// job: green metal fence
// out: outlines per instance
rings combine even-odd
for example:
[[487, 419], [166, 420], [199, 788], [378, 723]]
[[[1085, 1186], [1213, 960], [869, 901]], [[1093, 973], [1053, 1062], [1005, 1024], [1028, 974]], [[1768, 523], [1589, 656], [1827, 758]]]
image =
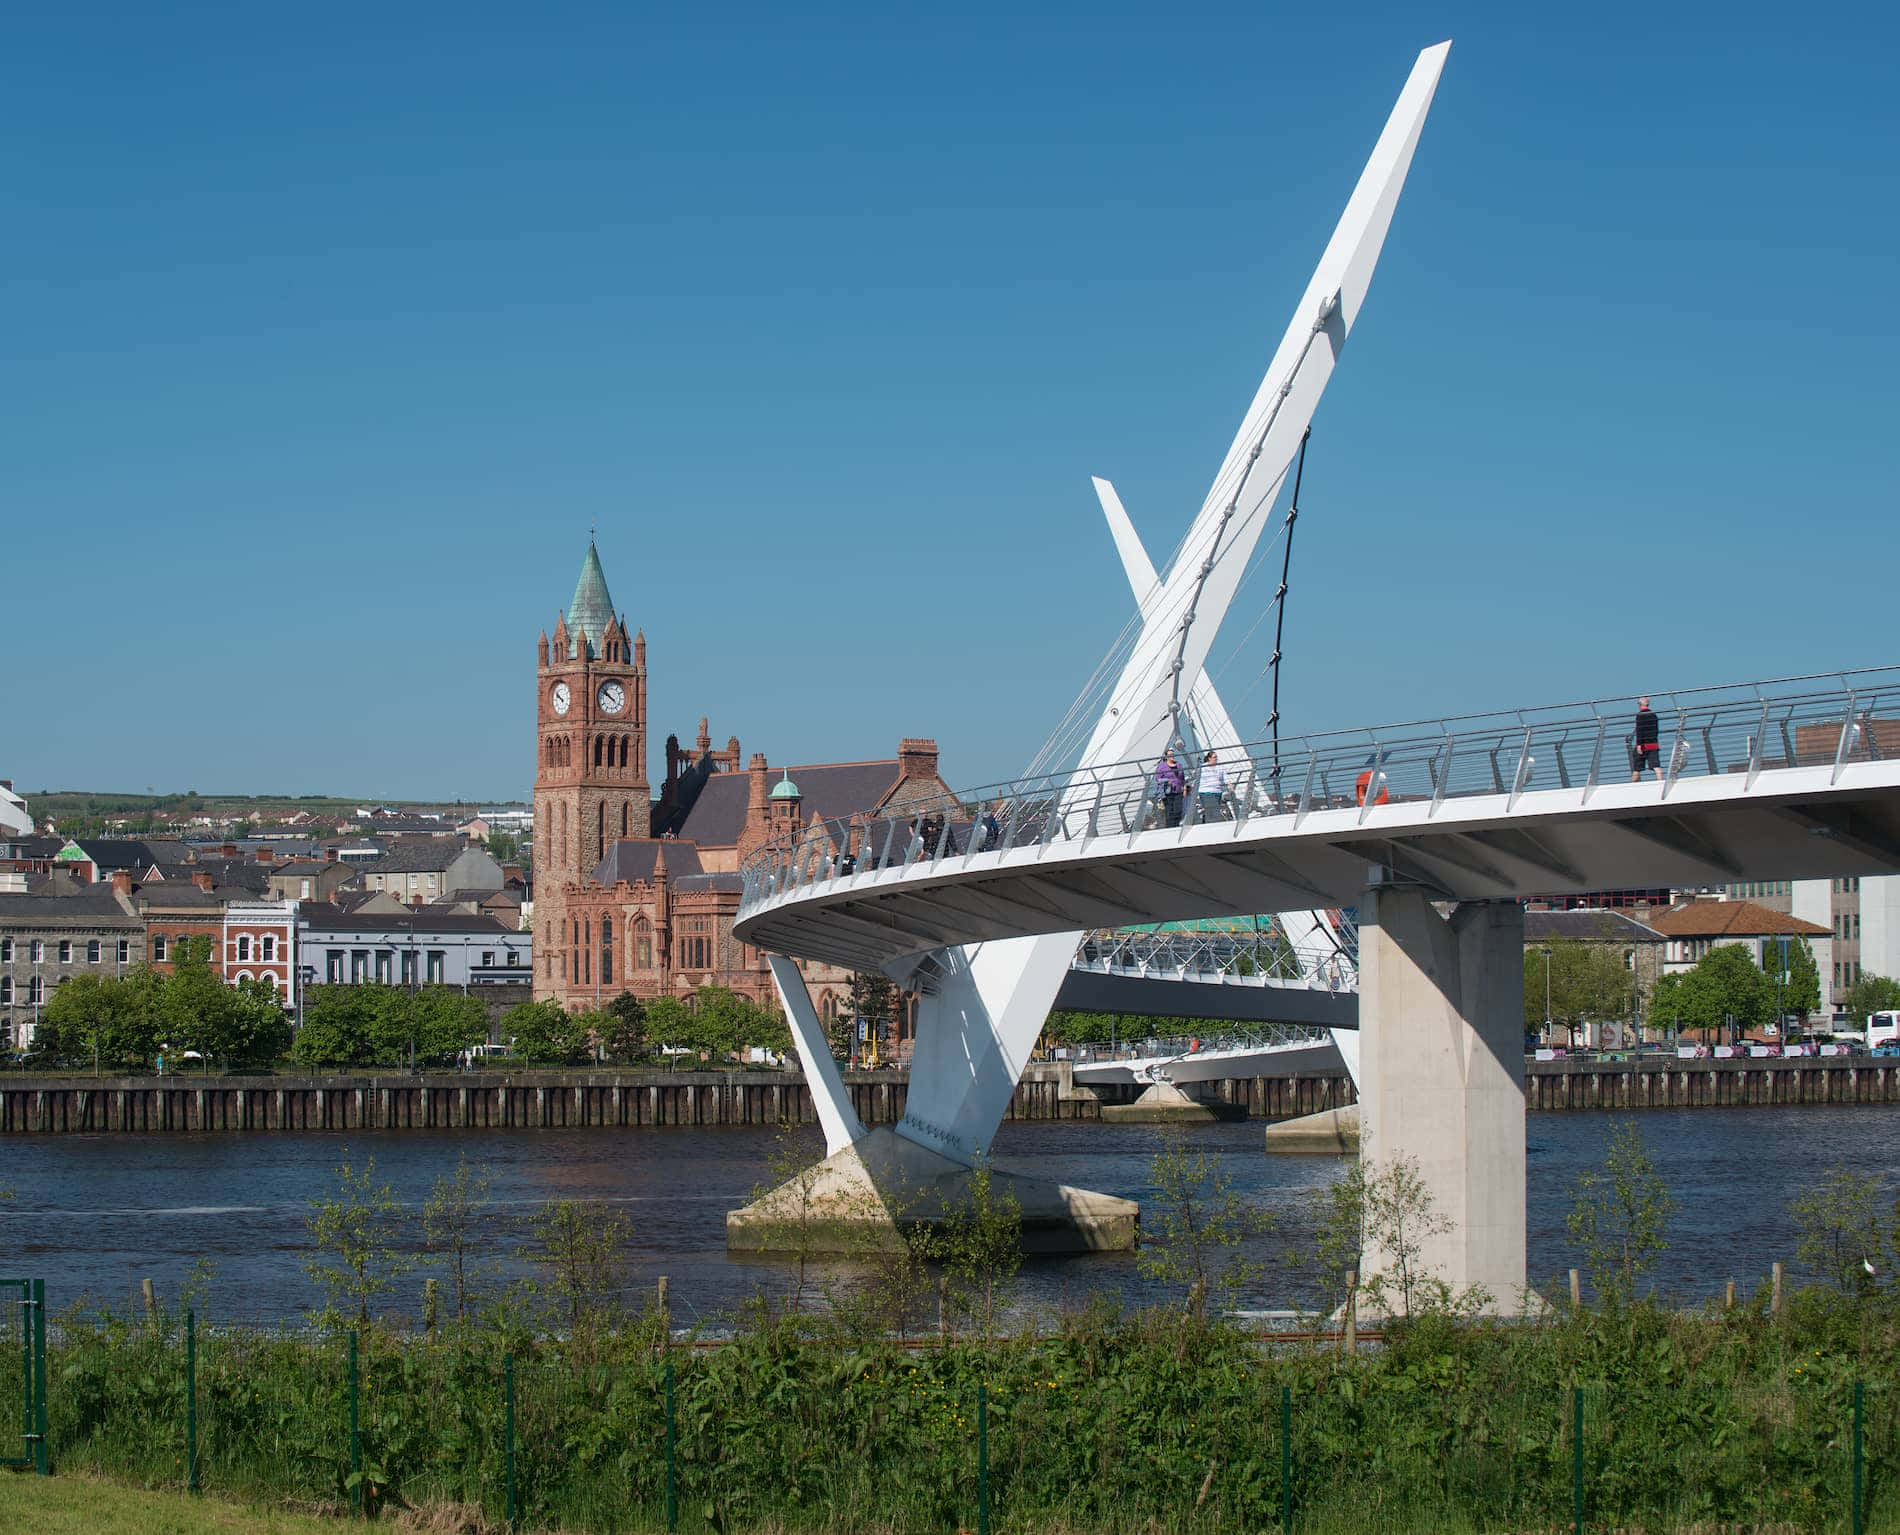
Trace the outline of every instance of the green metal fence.
[[0, 1402], [15, 1406], [0, 1406], [0, 1423], [12, 1417], [15, 1428], [0, 1431], [0, 1466], [26, 1468], [45, 1476], [50, 1471], [47, 1434], [45, 1305], [43, 1280], [0, 1279]]
[[[1356, 1361], [1335, 1359], [1321, 1372], [1267, 1354], [1221, 1372], [1182, 1367], [1133, 1389], [1106, 1367], [1094, 1376], [1024, 1345], [905, 1350], [865, 1345], [551, 1351], [543, 1339], [499, 1356], [444, 1339], [201, 1326], [189, 1311], [181, 1319], [119, 1320], [61, 1354], [52, 1410], [55, 1460], [141, 1481], [303, 1502], [372, 1517], [396, 1503], [478, 1505], [490, 1519], [586, 1530], [735, 1530], [762, 1523], [978, 1532], [1053, 1524], [1100, 1529], [1670, 1529], [1741, 1523], [1821, 1530], [1900, 1529], [1900, 1418], [1894, 1393], [1817, 1359], [1768, 1385], [1716, 1387], [1659, 1374], [1652, 1386], [1469, 1389], [1454, 1378], [1379, 1384]], [[21, 1464], [46, 1470], [43, 1316], [38, 1288], [14, 1283], [19, 1369], [7, 1399], [22, 1404]]]

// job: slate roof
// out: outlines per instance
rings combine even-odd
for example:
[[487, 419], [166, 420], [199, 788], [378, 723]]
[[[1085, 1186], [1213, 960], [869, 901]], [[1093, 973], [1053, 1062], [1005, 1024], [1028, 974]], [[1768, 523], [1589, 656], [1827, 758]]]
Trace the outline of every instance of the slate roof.
[[1548, 942], [1554, 940], [1575, 940], [1588, 942], [1659, 943], [1666, 941], [1666, 935], [1620, 912], [1581, 908], [1555, 911], [1527, 911], [1525, 915], [1525, 937], [1527, 943]]
[[270, 867], [268, 873], [274, 877], [310, 877], [321, 874], [338, 866], [338, 864], [320, 859], [306, 859], [300, 858]]
[[0, 921], [11, 927], [95, 928], [104, 925], [137, 928], [143, 925], [139, 916], [124, 904], [109, 884], [87, 884], [73, 892], [54, 894], [0, 893]]
[[[855, 763], [792, 765], [787, 769], [801, 793], [800, 818], [848, 816], [873, 809], [898, 784], [900, 768], [897, 758]], [[680, 838], [713, 848], [735, 845], [744, 826], [749, 794], [749, 773], [714, 774], [706, 780], [679, 830]]]
[[64, 844], [64, 839], [57, 837], [29, 836], [0, 837], [0, 857], [20, 859], [51, 859]]
[[168, 911], [193, 909], [220, 910], [232, 901], [251, 899], [257, 893], [241, 887], [215, 886], [210, 890], [202, 889], [188, 879], [141, 885], [136, 894], [140, 909], [146, 911], [157, 909]]
[[[103, 875], [122, 870], [142, 870], [167, 858], [182, 863], [188, 854], [183, 844], [149, 844], [142, 840], [124, 839], [75, 839], [75, 844]], [[170, 852], [171, 847], [178, 849], [175, 855]]]
[[392, 843], [382, 858], [362, 864], [365, 873], [443, 872], [467, 849], [467, 843], [450, 837], [407, 840]]
[[359, 913], [346, 911], [333, 903], [311, 901], [300, 904], [299, 925], [317, 932], [376, 932], [405, 933], [420, 937], [432, 933], [490, 934], [520, 943], [529, 936], [506, 926], [493, 917], [483, 914], [472, 915], [433, 909], [395, 913]]
[[661, 850], [664, 849], [668, 879], [698, 875], [703, 872], [697, 848], [685, 840], [669, 839], [664, 841], [648, 840], [615, 841], [594, 872], [594, 882], [607, 887], [623, 881], [630, 885], [653, 877]]
[[1832, 937], [1831, 929], [1746, 901], [1693, 901], [1650, 916], [1650, 925], [1668, 938], [1758, 937], [1779, 935]]
[[682, 877], [674, 883], [678, 892], [710, 891], [743, 894], [743, 876], [736, 872], [713, 872]]

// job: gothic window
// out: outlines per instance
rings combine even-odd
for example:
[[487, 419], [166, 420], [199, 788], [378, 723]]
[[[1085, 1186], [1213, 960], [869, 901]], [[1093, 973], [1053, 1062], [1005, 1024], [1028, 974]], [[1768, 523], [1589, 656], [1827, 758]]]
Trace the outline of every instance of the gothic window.
[[600, 977], [603, 984], [611, 984], [614, 978], [613, 951], [613, 929], [611, 916], [603, 915], [601, 926]]
[[603, 766], [603, 755], [604, 737], [596, 736], [593, 742], [593, 764], [597, 769]]
[[630, 802], [623, 801], [621, 809], [621, 830], [620, 834], [623, 839], [630, 837]]

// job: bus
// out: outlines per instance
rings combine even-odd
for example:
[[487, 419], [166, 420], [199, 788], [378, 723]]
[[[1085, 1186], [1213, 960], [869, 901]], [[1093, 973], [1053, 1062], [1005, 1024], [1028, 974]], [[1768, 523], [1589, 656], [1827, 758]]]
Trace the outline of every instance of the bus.
[[1900, 1011], [1889, 1010], [1874, 1012], [1868, 1016], [1866, 1030], [1866, 1044], [1870, 1050], [1883, 1045], [1891, 1047], [1900, 1046]]

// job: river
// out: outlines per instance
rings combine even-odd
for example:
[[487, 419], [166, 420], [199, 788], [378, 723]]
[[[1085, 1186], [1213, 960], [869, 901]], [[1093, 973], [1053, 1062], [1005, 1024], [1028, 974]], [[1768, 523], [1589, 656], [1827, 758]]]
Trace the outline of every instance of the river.
[[[726, 1255], [723, 1217], [766, 1181], [780, 1139], [772, 1130], [739, 1127], [535, 1132], [383, 1132], [343, 1135], [60, 1136], [0, 1141], [0, 1184], [15, 1196], [0, 1206], [0, 1274], [44, 1277], [55, 1310], [82, 1299], [127, 1306], [147, 1276], [172, 1298], [200, 1258], [212, 1264], [208, 1310], [224, 1321], [292, 1318], [317, 1300], [304, 1268], [310, 1201], [326, 1192], [338, 1162], [372, 1158], [409, 1215], [417, 1216], [433, 1185], [465, 1155], [491, 1176], [491, 1254], [508, 1274], [524, 1273], [520, 1252], [528, 1217], [550, 1199], [607, 1200], [633, 1223], [626, 1284], [639, 1291], [666, 1273], [678, 1320], [722, 1323], [755, 1290], [780, 1291], [788, 1281], [784, 1263]], [[1743, 1291], [1765, 1278], [1771, 1261], [1795, 1257], [1788, 1201], [1838, 1164], [1895, 1178], [1900, 1109], [1887, 1105], [1648, 1111], [1636, 1117], [1678, 1202], [1658, 1282], [1682, 1300], [1715, 1296], [1732, 1276]], [[1345, 1168], [1339, 1158], [1266, 1156], [1259, 1122], [1206, 1126], [1190, 1132], [1189, 1146], [1217, 1153], [1235, 1188], [1274, 1214], [1277, 1229], [1252, 1246], [1266, 1271], [1241, 1299], [1244, 1306], [1283, 1307], [1298, 1298], [1286, 1261], [1311, 1236], [1310, 1200]], [[998, 1160], [1028, 1173], [1141, 1200], [1150, 1198], [1158, 1131], [1078, 1122], [1005, 1123], [994, 1148]], [[1532, 1115], [1528, 1130], [1529, 1272], [1534, 1284], [1552, 1284], [1577, 1258], [1564, 1229], [1578, 1173], [1602, 1162], [1611, 1115]], [[1129, 1254], [1029, 1261], [1018, 1280], [1017, 1302], [1034, 1308], [1074, 1304], [1104, 1290], [1132, 1305], [1160, 1298]], [[808, 1126], [798, 1143], [815, 1156], [822, 1141]], [[425, 1269], [404, 1290], [413, 1298]]]

